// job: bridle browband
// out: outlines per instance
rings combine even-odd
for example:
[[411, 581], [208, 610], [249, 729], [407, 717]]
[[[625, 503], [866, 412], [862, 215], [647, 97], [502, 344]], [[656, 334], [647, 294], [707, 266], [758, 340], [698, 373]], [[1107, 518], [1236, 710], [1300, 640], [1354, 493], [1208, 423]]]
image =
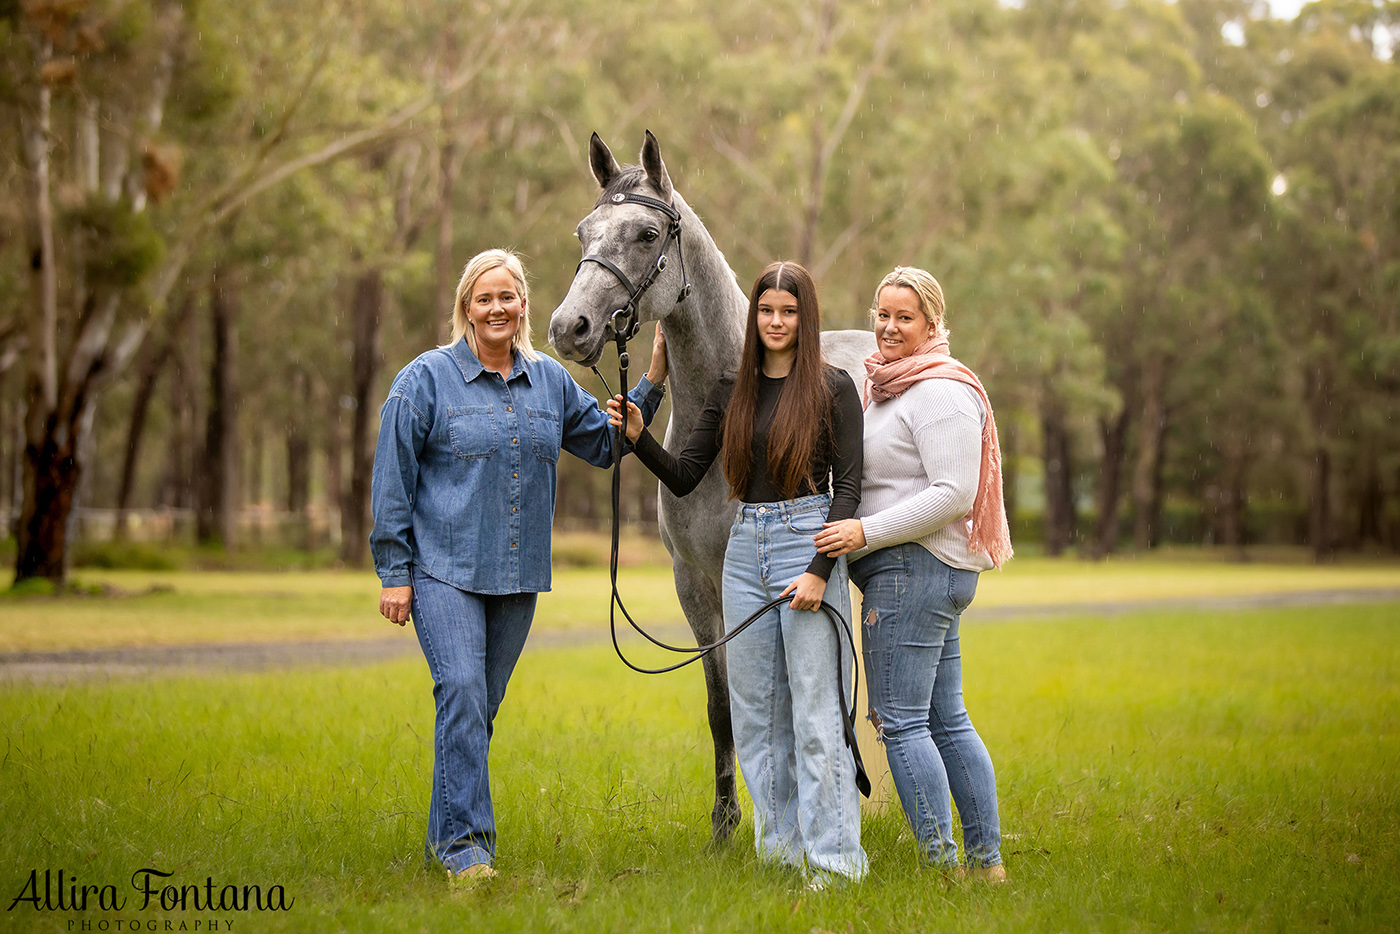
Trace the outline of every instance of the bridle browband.
[[[621, 463], [626, 435], [629, 356], [625, 347], [640, 327], [639, 302], [667, 266], [667, 253], [672, 242], [677, 245], [683, 283], [675, 304], [685, 301], [692, 291], [685, 270], [681, 231], [681, 214], [673, 205], [641, 194], [628, 192], [612, 194], [606, 201], [616, 205], [630, 203], [652, 208], [664, 214], [669, 222], [659, 253], [642, 280], [634, 286], [623, 270], [607, 258], [594, 254], [584, 255], [576, 268], [575, 277], [585, 263], [594, 263], [610, 271], [629, 294], [624, 306], [612, 312], [607, 325], [617, 346], [622, 418], [615, 435], [611, 495], [612, 514], [610, 568], [611, 592], [609, 619], [613, 647], [620, 660], [632, 670], [646, 674], [667, 673], [694, 663], [734, 639], [767, 613], [790, 601], [790, 597], [780, 597], [764, 605], [713, 644], [692, 646], [674, 646], [658, 640], [634, 621], [621, 599], [617, 584], [620, 546]], [[853, 754], [857, 787], [866, 798], [870, 796], [871, 788], [858, 747], [853, 721], [860, 663], [856, 661], [851, 707], [846, 706], [842, 652], [842, 636], [856, 654], [850, 626], [835, 608], [823, 601], [820, 608], [837, 634], [837, 680], [844, 741]], [[667, 651], [691, 656], [674, 665], [653, 669], [640, 668], [624, 655], [617, 638], [616, 613], [618, 609], [633, 629], [653, 644]], [[612, 397], [612, 391], [595, 363], [591, 368]]]

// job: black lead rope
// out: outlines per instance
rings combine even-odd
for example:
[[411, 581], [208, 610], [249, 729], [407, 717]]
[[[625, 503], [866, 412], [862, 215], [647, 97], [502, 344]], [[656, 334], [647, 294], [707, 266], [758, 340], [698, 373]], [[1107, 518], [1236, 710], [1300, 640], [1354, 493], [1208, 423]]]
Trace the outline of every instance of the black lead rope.
[[[629, 323], [624, 319], [627, 313], [635, 314], [635, 295], [627, 308], [614, 312], [613, 330], [618, 349], [622, 418], [615, 435], [611, 491], [612, 514], [610, 568], [611, 591], [609, 621], [613, 647], [620, 660], [631, 669], [642, 674], [662, 674], [677, 670], [695, 662], [734, 639], [767, 613], [790, 601], [791, 597], [779, 597], [761, 607], [718, 641], [704, 646], [674, 646], [661, 641], [642, 628], [630, 615], [621, 598], [618, 586], [620, 532], [621, 470], [627, 420], [628, 365], [627, 340], [636, 329], [636, 319]], [[835, 630], [837, 638], [836, 666], [844, 740], [854, 759], [856, 786], [864, 797], [870, 797], [871, 787], [859, 749], [853, 721], [858, 693], [859, 661], [853, 665], [854, 682], [849, 709], [846, 704], [842, 636], [851, 648], [853, 660], [856, 654], [853, 637], [848, 623], [834, 607], [823, 601], [820, 608]], [[674, 665], [651, 669], [640, 667], [629, 660], [621, 650], [617, 635], [616, 613], [619, 609], [632, 628], [653, 644], [667, 651], [692, 656]], [[595, 365], [593, 371], [603, 383], [611, 399], [614, 394]]]

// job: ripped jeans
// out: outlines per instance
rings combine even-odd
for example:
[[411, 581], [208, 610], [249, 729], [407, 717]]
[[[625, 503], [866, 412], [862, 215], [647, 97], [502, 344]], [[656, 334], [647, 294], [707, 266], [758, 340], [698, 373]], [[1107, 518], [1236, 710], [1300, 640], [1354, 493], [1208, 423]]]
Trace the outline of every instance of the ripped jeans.
[[850, 577], [862, 591], [863, 651], [872, 717], [881, 736], [901, 804], [924, 856], [939, 869], [957, 865], [957, 849], [953, 838], [950, 793], [962, 822], [966, 863], [974, 867], [1001, 864], [995, 776], [991, 759], [964, 706], [958, 620], [975, 595], [978, 573], [949, 566], [917, 543], [906, 543], [870, 553], [849, 565]]

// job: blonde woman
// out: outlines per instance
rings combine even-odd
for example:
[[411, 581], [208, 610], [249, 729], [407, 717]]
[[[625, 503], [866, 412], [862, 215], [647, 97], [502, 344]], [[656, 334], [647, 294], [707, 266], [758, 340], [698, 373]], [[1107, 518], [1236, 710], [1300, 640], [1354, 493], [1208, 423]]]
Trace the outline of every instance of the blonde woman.
[[[380, 614], [402, 627], [411, 616], [435, 686], [434, 764], [426, 852], [446, 868], [454, 885], [472, 884], [495, 875], [496, 835], [486, 762], [493, 721], [530, 628], [538, 594], [551, 588], [551, 535], [558, 457], [563, 449], [599, 467], [612, 463], [612, 433], [596, 399], [583, 390], [557, 361], [535, 352], [530, 345], [527, 276], [517, 255], [497, 248], [476, 255], [467, 265], [456, 291], [450, 344], [421, 354], [397, 375], [383, 409], [372, 483], [373, 527], [370, 542], [381, 589]], [[630, 396], [649, 422], [660, 402], [666, 371], [664, 345], [657, 344], [649, 371]]]
[[950, 356], [942, 287], [927, 270], [897, 266], [879, 284], [872, 309], [877, 352], [868, 358], [861, 502], [855, 518], [828, 524], [815, 538], [819, 551], [830, 556], [849, 555], [849, 575], [862, 591], [863, 649], [872, 716], [884, 744], [896, 788], [924, 858], [935, 867], [962, 873], [952, 832], [950, 793], [962, 822], [967, 869], [990, 882], [1003, 881], [995, 775], [990, 757], [963, 704], [959, 620], [975, 594], [979, 573], [1011, 558], [1012, 548], [1003, 506], [999, 448], [991, 404], [976, 374]]

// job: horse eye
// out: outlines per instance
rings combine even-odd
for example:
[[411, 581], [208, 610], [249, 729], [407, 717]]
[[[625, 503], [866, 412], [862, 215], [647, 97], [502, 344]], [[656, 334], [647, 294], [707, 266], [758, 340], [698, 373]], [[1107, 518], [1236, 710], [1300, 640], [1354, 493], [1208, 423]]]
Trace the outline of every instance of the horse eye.
[[641, 232], [640, 239], [644, 242], [650, 243], [655, 241], [659, 237], [659, 232], [653, 228], [647, 228]]

